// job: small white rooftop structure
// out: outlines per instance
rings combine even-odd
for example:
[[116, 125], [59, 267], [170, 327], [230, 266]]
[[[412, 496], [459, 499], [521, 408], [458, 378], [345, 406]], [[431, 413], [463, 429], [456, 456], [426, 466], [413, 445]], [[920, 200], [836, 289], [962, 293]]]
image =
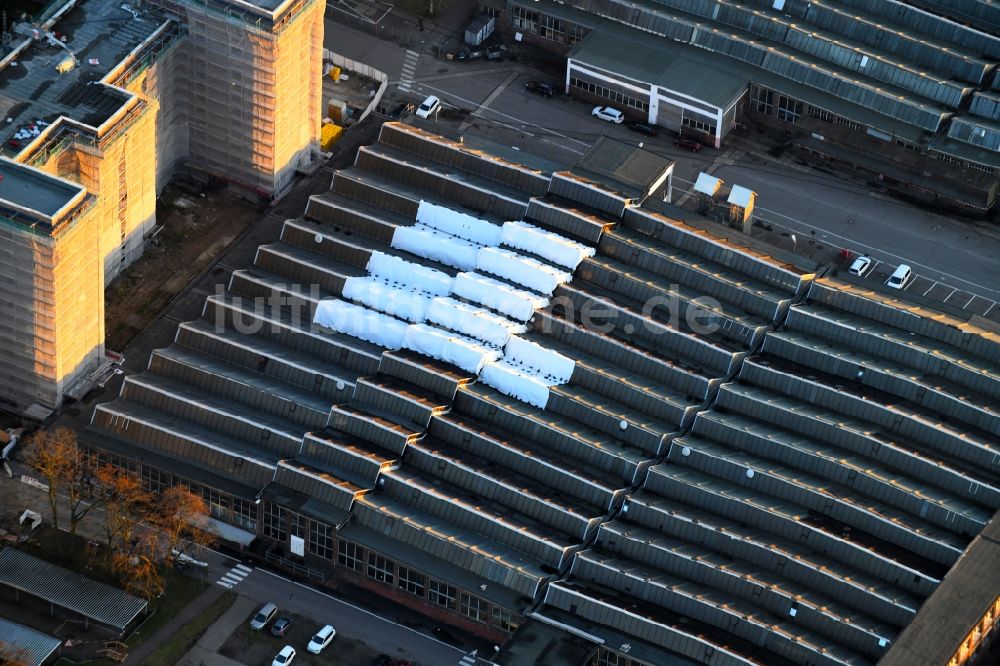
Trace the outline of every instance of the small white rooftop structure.
[[722, 180], [714, 177], [702, 171], [698, 176], [694, 185], [694, 191], [713, 197], [723, 184]]
[[752, 208], [756, 193], [749, 189], [738, 185], [733, 185], [729, 196], [726, 202], [745, 208]]

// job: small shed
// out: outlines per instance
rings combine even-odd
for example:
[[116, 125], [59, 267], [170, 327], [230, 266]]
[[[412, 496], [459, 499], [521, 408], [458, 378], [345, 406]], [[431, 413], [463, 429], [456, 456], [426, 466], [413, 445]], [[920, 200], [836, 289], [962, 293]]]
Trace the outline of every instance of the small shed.
[[694, 185], [694, 191], [697, 198], [697, 211], [702, 214], [708, 214], [711, 210], [715, 202], [714, 198], [722, 186], [723, 181], [704, 172], [700, 172]]
[[730, 223], [742, 229], [744, 233], [750, 234], [752, 219], [752, 213], [755, 203], [756, 193], [749, 189], [738, 185], [733, 185], [732, 189], [727, 200], [730, 205]]
[[479, 46], [492, 35], [495, 27], [495, 17], [486, 14], [482, 14], [474, 18], [465, 29], [464, 38], [465, 43], [474, 46]]

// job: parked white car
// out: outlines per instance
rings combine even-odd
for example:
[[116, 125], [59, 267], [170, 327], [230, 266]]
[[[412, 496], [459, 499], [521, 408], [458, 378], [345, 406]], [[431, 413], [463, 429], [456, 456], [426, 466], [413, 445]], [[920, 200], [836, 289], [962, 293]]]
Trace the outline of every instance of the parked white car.
[[605, 121], [620, 124], [624, 121], [624, 114], [620, 111], [611, 107], [599, 106], [593, 109], [592, 114], [593, 116]]
[[332, 641], [336, 635], [336, 631], [334, 627], [330, 625], [325, 625], [311, 639], [307, 647], [308, 651], [314, 654], [320, 654]]
[[912, 277], [912, 272], [910, 267], [905, 264], [901, 264], [888, 279], [885, 284], [889, 287], [895, 289], [902, 289]]
[[272, 666], [287, 666], [292, 663], [296, 656], [296, 651], [291, 645], [285, 645], [272, 661]]
[[433, 95], [426, 98], [421, 104], [416, 111], [416, 115], [421, 118], [428, 118], [439, 110], [441, 105], [440, 99]]
[[852, 263], [848, 270], [851, 275], [861, 276], [868, 270], [872, 263], [872, 259], [866, 255], [859, 255]]

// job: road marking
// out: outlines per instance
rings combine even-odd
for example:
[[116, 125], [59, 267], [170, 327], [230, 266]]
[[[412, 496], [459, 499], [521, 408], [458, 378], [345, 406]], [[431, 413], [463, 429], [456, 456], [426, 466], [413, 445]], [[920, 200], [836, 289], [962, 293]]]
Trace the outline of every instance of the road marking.
[[[497, 86], [483, 102], [470, 114], [469, 118], [477, 117], [480, 112], [485, 109], [489, 109], [489, 106], [512, 82], [520, 76], [520, 72], [514, 69], [501, 84]], [[473, 123], [469, 120], [467, 120], [459, 126], [459, 132], [463, 132]]]
[[217, 582], [218, 585], [231, 589], [237, 585], [254, 570], [242, 564], [238, 564], [231, 569], [220, 578]]
[[948, 295], [948, 296], [943, 299], [942, 298], [942, 302], [945, 302], [958, 291], [955, 287]]
[[459, 666], [473, 666], [477, 663], [477, 659], [469, 655], [465, 655], [459, 662]]
[[976, 297], [976, 295], [972, 295], [972, 296], [967, 303], [963, 306], [962, 307], [963, 309], [968, 307]]
[[986, 317], [993, 308], [998, 304], [995, 300], [990, 307], [984, 312], [982, 316]]
[[[483, 110], [517, 123], [520, 127], [507, 124], [501, 121], [490, 118], [484, 114], [476, 113], [470, 114], [532, 137], [538, 136], [523, 129], [528, 126], [534, 127], [547, 133], [573, 143], [581, 145], [586, 149], [590, 148], [590, 143], [578, 140], [550, 129], [541, 127], [524, 121], [524, 119], [492, 109]], [[480, 106], [477, 102], [456, 95], [441, 89], [421, 83], [415, 83], [420, 87], [438, 93], [442, 96], [463, 102], [473, 107]], [[553, 143], [561, 148], [581, 155], [586, 152]], [[540, 140], [548, 142], [544, 138]]]
[[[382, 616], [361, 607], [297, 581], [292, 580], [271, 571], [264, 569], [257, 569], [260, 573], [268, 575], [334, 601], [342, 604], [355, 610], [402, 629], [416, 634], [422, 638], [433, 641], [445, 647], [460, 653], [464, 652], [450, 644], [440, 640], [434, 637], [423, 633], [409, 626], [389, 620]], [[213, 551], [222, 556], [232, 559], [230, 556]]]
[[931, 287], [930, 287], [921, 295], [926, 296], [938, 283], [936, 282], [932, 282]]
[[407, 49], [401, 72], [400, 81], [398, 85], [398, 89], [403, 92], [409, 92], [415, 76], [417, 63], [419, 58], [419, 52]]
[[[998, 290], [965, 279], [958, 276], [942, 272], [935, 268], [910, 261], [903, 257], [863, 243], [859, 241], [840, 235], [778, 212], [758, 207], [754, 210], [762, 212], [756, 217], [762, 217], [771, 222], [770, 216], [775, 216], [786, 219], [795, 224], [819, 232], [817, 237], [827, 237], [836, 239], [869, 251], [873, 254], [881, 254], [918, 268], [926, 268], [928, 273], [939, 273], [943, 276], [976, 288], [982, 292], [990, 294], [1000, 294]], [[775, 225], [793, 231], [798, 230], [774, 221]]]

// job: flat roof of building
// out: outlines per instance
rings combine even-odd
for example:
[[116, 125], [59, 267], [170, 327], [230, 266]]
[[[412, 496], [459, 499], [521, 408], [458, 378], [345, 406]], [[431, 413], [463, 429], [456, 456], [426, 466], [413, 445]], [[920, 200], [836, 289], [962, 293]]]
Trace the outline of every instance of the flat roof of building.
[[13, 663], [24, 664], [24, 666], [41, 666], [61, 645], [60, 639], [0, 617], [0, 662], [6, 663], [4, 659], [9, 659]]
[[601, 136], [570, 171], [575, 174], [591, 180], [595, 180], [608, 189], [635, 198], [642, 198], [648, 195], [650, 189], [675, 164], [672, 160], [638, 147], [633, 143], [606, 136]]
[[0, 585], [15, 589], [90, 619], [100, 624], [122, 631], [148, 606], [146, 601], [122, 590], [86, 577], [16, 549], [9, 547], [0, 552]]
[[731, 59], [713, 54], [698, 48], [691, 48], [668, 39], [651, 36], [637, 30], [606, 23], [588, 34], [570, 53], [569, 58], [639, 81], [651, 83], [680, 94], [686, 95], [724, 109], [740, 97], [746, 90], [750, 79], [744, 68], [730, 67]]
[[894, 643], [887, 654], [879, 661], [880, 666], [907, 666], [918, 663], [935, 664], [947, 664], [966, 637], [998, 598], [1000, 590], [996, 584], [996, 576], [1000, 568], [1000, 512], [999, 510], [966, 550]]
[[39, 170], [16, 163], [6, 158], [0, 157], [0, 207], [4, 202], [11, 204], [17, 209], [36, 212], [47, 218], [53, 218], [66, 206], [85, 193], [83, 187], [45, 173]]
[[[27, 47], [12, 64], [0, 70], [0, 139], [7, 154], [16, 153], [33, 138], [14, 139], [14, 135], [40, 121], [51, 123], [62, 115], [89, 126], [99, 127], [129, 100], [129, 94], [98, 82], [163, 23], [163, 19], [146, 10], [127, 11], [120, 0], [85, 0], [66, 13], [52, 26], [53, 40], [43, 35]], [[31, 24], [23, 22], [14, 26], [14, 32], [20, 37], [33, 37]], [[57, 66], [68, 58], [76, 65], [64, 74], [58, 71]]]
[[597, 648], [596, 644], [573, 633], [552, 624], [533, 619], [529, 619], [521, 625], [513, 636], [504, 645], [503, 649], [494, 661], [500, 666], [533, 666], [544, 663], [548, 666], [582, 666], [589, 663]]

